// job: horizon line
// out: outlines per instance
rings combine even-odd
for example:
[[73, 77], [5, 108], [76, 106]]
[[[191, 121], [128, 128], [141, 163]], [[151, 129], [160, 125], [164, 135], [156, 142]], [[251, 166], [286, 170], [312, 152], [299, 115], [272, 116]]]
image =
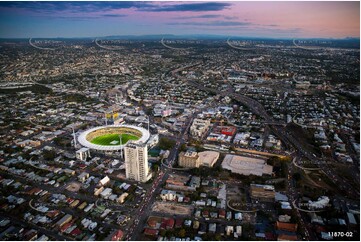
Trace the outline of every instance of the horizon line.
[[90, 36], [80, 37], [76, 36], [70, 37], [64, 37], [60, 36], [56, 37], [0, 37], [0, 39], [56, 39], [91, 39], [117, 37], [132, 37], [130, 38], [139, 37], [156, 37], [160, 36], [179, 37], [185, 37], [212, 38], [246, 38], [253, 39], [251, 38], [258, 39], [271, 39], [278, 40], [276, 39], [291, 40], [296, 39], [298, 40], [305, 39], [303, 40], [312, 39], [337, 40], [360, 39], [360, 37], [349, 36], [341, 37], [277, 37], [255, 36], [244, 36], [228, 35], [206, 34], [183, 34], [179, 35], [173, 34], [126, 34], [124, 35], [117, 35], [95, 36]]

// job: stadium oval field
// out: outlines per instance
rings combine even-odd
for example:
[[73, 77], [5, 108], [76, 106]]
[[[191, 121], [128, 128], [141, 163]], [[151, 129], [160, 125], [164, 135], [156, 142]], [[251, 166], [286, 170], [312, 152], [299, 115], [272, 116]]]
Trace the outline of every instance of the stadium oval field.
[[[125, 144], [129, 141], [127, 140], [138, 140], [139, 138], [139, 137], [134, 135], [128, 134], [115, 134], [111, 133], [113, 134], [107, 134], [96, 137], [89, 141], [92, 143], [98, 145], [114, 145]], [[121, 141], [123, 142], [120, 142], [120, 138], [121, 136]]]
[[[102, 126], [93, 128], [86, 131], [80, 134], [78, 140], [80, 144], [91, 149], [109, 151], [122, 149], [125, 144], [130, 141], [143, 143], [147, 142], [150, 136], [149, 132], [145, 128], [129, 125], [110, 125], [106, 126]], [[121, 137], [122, 141], [120, 144], [120, 138]]]

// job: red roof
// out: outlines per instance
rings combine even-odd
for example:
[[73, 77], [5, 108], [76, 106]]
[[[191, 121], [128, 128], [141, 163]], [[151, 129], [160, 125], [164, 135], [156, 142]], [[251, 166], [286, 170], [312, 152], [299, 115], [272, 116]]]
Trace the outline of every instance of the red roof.
[[163, 218], [161, 226], [161, 228], [172, 229], [174, 226], [175, 222], [173, 218]]
[[225, 217], [226, 213], [224, 209], [220, 209], [219, 212], [219, 216], [222, 217], [220, 216]]
[[124, 233], [122, 232], [124, 231], [118, 230], [112, 235], [112, 236], [111, 240], [114, 241], [118, 241], [122, 239]]
[[235, 131], [236, 133], [236, 128], [232, 126], [225, 126], [221, 128], [221, 133], [227, 135], [231, 136], [234, 135]]
[[62, 233], [68, 229], [68, 228], [72, 226], [73, 223], [70, 222], [65, 224], [60, 228], [60, 230]]
[[77, 236], [81, 234], [82, 232], [79, 228], [75, 228], [71, 233], [72, 236]]
[[272, 241], [276, 240], [275, 234], [274, 234], [270, 232], [266, 232], [265, 235], [265, 239], [268, 240], [272, 240]]
[[154, 229], [152, 229], [146, 228], [144, 231], [144, 233], [145, 235], [156, 236], [158, 235], [158, 230]]
[[281, 234], [279, 235], [277, 240], [280, 241], [297, 241], [297, 236], [295, 235], [291, 235]]
[[318, 225], [316, 225], [316, 229], [317, 233], [326, 232], [326, 231], [325, 227]]
[[59, 216], [60, 211], [58, 210], [53, 210], [46, 213], [48, 214], [46, 214], [49, 218], [53, 218], [57, 216], [58, 214]]
[[154, 218], [149, 218], [147, 222], [147, 223], [149, 226], [150, 227], [156, 227], [157, 223], [157, 220]]
[[297, 224], [290, 223], [286, 223], [277, 221], [276, 225], [277, 229], [282, 230], [293, 232], [296, 232], [297, 230]]
[[175, 221], [175, 227], [182, 227], [183, 221], [183, 219], [179, 218], [178, 217]]

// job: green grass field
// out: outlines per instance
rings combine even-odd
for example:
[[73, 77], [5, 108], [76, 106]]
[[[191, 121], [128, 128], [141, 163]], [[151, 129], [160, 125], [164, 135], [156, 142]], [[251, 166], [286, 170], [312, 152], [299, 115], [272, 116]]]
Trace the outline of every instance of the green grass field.
[[[117, 134], [109, 134], [105, 135], [99, 136], [90, 141], [92, 143], [98, 145], [111, 146], [120, 144], [119, 139], [119, 135]], [[121, 134], [122, 142], [123, 145], [130, 140], [137, 140], [140, 138], [138, 137], [133, 135], [127, 134]], [[112, 144], [110, 143], [114, 141], [118, 141], [117, 142], [116, 144]]]

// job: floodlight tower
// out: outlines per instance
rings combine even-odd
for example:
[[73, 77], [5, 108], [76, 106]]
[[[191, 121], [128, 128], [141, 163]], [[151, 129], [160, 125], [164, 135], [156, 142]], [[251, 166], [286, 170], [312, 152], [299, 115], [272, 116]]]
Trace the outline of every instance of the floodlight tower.
[[149, 115], [147, 115], [147, 123], [148, 133], [149, 131], [149, 124], [150, 122]]
[[77, 146], [76, 141], [76, 137], [74, 127], [72, 127], [73, 134], [74, 146], [75, 150], [76, 148], [76, 144]]
[[[121, 147], [120, 151], [120, 155], [123, 160], [123, 148]], [[120, 146], [122, 146], [122, 138], [120, 134], [119, 137], [120, 141], [118, 142], [120, 142]]]

